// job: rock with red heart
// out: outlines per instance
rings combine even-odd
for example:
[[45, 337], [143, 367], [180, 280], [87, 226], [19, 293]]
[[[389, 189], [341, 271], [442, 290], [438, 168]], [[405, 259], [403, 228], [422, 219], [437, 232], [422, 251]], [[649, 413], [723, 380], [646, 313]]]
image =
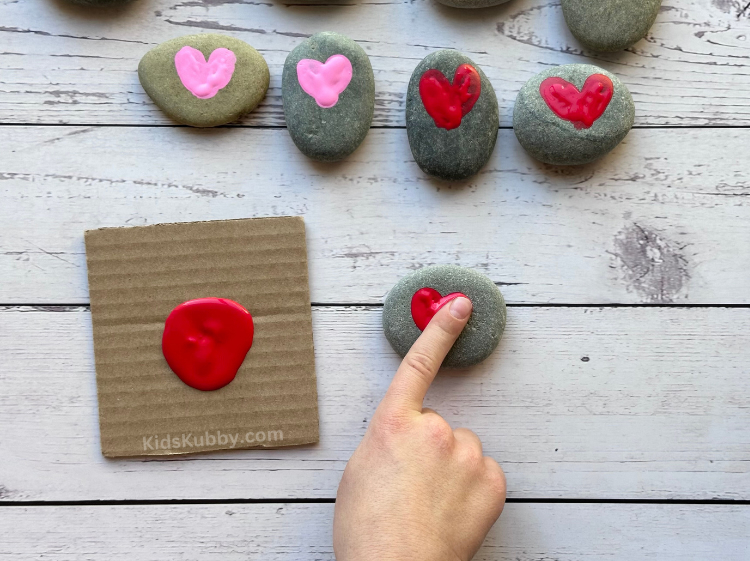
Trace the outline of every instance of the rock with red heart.
[[645, 37], [655, 20], [660, 10], [662, 0], [562, 0], [561, 4], [565, 20], [572, 33], [586, 48], [600, 52], [612, 52], [626, 49]]
[[531, 156], [545, 163], [556, 165], [581, 165], [597, 160], [613, 150], [627, 135], [634, 123], [635, 107], [631, 94], [626, 87], [616, 76], [601, 68], [584, 63], [554, 67], [535, 76], [522, 87], [515, 102], [513, 118], [514, 131], [520, 143]]
[[161, 44], [145, 54], [139, 63], [138, 72], [140, 81], [144, 89], [158, 107], [174, 120], [187, 125], [198, 127], [212, 127], [232, 122], [255, 109], [265, 96], [269, 85], [270, 73], [264, 58], [252, 47], [241, 40], [218, 34], [201, 34], [176, 38]]
[[479, 172], [489, 159], [495, 147], [499, 126], [499, 116], [497, 98], [489, 80], [479, 67], [469, 58], [455, 50], [441, 50], [426, 56], [414, 70], [408, 86], [406, 104], [406, 125], [409, 142], [415, 161], [424, 172], [444, 180], [463, 180]]
[[374, 111], [375, 87], [373, 70], [368, 56], [360, 46], [348, 37], [333, 32], [322, 32], [309, 37], [289, 53], [284, 66], [282, 78], [282, 94], [287, 130], [298, 149], [310, 158], [321, 161], [336, 161], [344, 159], [357, 149], [369, 131]]
[[383, 311], [383, 326], [386, 338], [397, 353], [402, 356], [406, 354], [432, 318], [442, 307], [447, 306], [458, 296], [466, 296], [472, 301], [473, 309], [468, 324], [444, 360], [443, 367], [466, 367], [480, 363], [490, 355], [498, 344], [505, 328], [506, 318], [506, 307], [502, 294], [492, 280], [473, 269], [451, 265], [423, 267], [400, 280], [387, 295]]

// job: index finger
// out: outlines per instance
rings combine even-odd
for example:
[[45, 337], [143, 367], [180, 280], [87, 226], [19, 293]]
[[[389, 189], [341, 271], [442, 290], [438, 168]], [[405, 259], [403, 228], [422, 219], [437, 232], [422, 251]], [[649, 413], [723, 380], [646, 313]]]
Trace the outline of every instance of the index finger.
[[471, 301], [464, 297], [458, 297], [437, 312], [403, 359], [381, 404], [384, 408], [421, 411], [425, 396], [443, 361], [467, 323], [472, 311]]

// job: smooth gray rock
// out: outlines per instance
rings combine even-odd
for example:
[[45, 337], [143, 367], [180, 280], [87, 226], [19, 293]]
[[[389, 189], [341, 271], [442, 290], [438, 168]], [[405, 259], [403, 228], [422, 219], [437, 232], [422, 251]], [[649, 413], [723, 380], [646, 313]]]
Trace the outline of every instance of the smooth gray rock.
[[[282, 92], [284, 112], [289, 134], [299, 150], [312, 159], [323, 161], [338, 161], [350, 155], [362, 142], [369, 131], [374, 111], [375, 82], [373, 72], [369, 58], [363, 49], [352, 40], [340, 34], [329, 32], [323, 32], [314, 35], [297, 46], [287, 57], [282, 74]], [[345, 89], [338, 94], [338, 101], [331, 107], [322, 107], [312, 95], [306, 92], [299, 83], [297, 66], [301, 59], [310, 59], [325, 63], [333, 55], [343, 55], [351, 62], [352, 77]]]
[[[424, 172], [445, 180], [463, 180], [479, 172], [489, 159], [494, 149], [499, 128], [499, 114], [496, 94], [488, 78], [472, 60], [455, 50], [441, 50], [426, 56], [414, 70], [408, 86], [406, 104], [406, 124], [409, 143], [415, 161]], [[455, 74], [458, 67], [464, 64], [470, 65], [479, 73], [481, 86], [479, 95], [470, 111], [461, 117], [459, 126], [450, 130], [437, 126], [434, 118], [428, 114], [420, 94], [420, 81], [425, 72], [432, 69], [440, 71], [451, 85], [455, 85]]]
[[447, 6], [458, 8], [483, 8], [503, 4], [508, 2], [511, 0], [436, 0], [440, 3]]
[[[543, 162], [555, 165], [579, 165], [591, 162], [605, 155], [617, 146], [629, 132], [634, 122], [635, 108], [631, 94], [625, 86], [616, 76], [601, 68], [592, 65], [575, 64], [555, 67], [547, 70], [530, 79], [521, 89], [515, 102], [513, 118], [514, 131], [519, 142], [530, 155]], [[580, 91], [587, 79], [594, 74], [602, 74], [612, 81], [614, 91], [611, 100], [601, 116], [595, 120], [590, 128], [577, 128], [575, 123], [564, 119], [555, 114], [540, 94], [540, 87], [545, 78], [560, 77], [574, 85]]]
[[506, 321], [506, 307], [502, 294], [494, 283], [487, 277], [472, 269], [451, 265], [442, 265], [422, 268], [402, 279], [394, 286], [386, 297], [383, 313], [383, 326], [386, 337], [395, 351], [402, 356], [406, 354], [421, 333], [414, 322], [411, 313], [411, 301], [413, 296], [419, 289], [427, 287], [435, 289], [443, 296], [456, 292], [464, 293], [472, 302], [473, 308], [472, 314], [466, 327], [443, 362], [443, 366], [452, 367], [464, 367], [478, 364], [487, 358], [497, 346], [503, 333]]
[[[160, 109], [180, 123], [198, 127], [210, 127], [233, 122], [254, 109], [266, 95], [270, 79], [270, 72], [264, 59], [257, 50], [239, 39], [218, 34], [199, 34], [180, 37], [162, 43], [145, 54], [139, 63], [138, 74], [143, 88]], [[186, 46], [201, 52], [207, 65], [214, 50], [221, 48], [231, 50], [236, 57], [234, 71], [229, 82], [209, 98], [199, 98], [186, 87], [176, 70], [175, 55]]]
[[658, 15], [663, 0], [562, 0], [562, 8], [566, 22], [572, 33], [586, 48], [601, 52], [612, 52], [626, 49], [645, 37]]

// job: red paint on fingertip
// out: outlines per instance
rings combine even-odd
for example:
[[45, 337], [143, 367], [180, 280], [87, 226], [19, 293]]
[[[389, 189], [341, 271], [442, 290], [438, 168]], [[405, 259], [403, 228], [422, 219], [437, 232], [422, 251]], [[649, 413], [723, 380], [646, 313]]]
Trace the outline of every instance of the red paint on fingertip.
[[610, 78], [601, 74], [594, 74], [588, 77], [580, 91], [574, 85], [560, 77], [551, 77], [544, 80], [540, 86], [540, 94], [550, 109], [560, 118], [572, 122], [576, 129], [590, 128], [596, 120], [601, 117], [611, 101], [614, 90], [614, 86]]
[[438, 291], [429, 287], [425, 287], [416, 291], [411, 300], [411, 312], [413, 320], [417, 327], [423, 331], [427, 326], [434, 315], [444, 306], [453, 300], [459, 297], [469, 298], [462, 293], [458, 292], [450, 293], [442, 298]]
[[252, 316], [243, 306], [229, 299], [217, 298], [202, 298], [185, 302], [175, 307], [166, 319], [162, 340], [162, 351], [169, 366], [184, 383], [198, 390], [211, 391], [226, 386], [234, 379], [252, 345], [254, 332], [254, 326]]

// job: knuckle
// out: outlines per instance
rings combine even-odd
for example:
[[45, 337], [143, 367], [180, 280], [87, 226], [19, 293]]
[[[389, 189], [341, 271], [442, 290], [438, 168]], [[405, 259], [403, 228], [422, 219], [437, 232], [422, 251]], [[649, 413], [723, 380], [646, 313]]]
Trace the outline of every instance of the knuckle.
[[407, 430], [409, 422], [405, 416], [396, 414], [381, 415], [371, 423], [370, 428], [373, 437], [379, 441], [386, 441], [391, 439], [396, 435], [401, 434]]
[[415, 374], [424, 380], [431, 380], [434, 368], [434, 360], [427, 354], [418, 350], [416, 351], [410, 351], [406, 356], [404, 360], [405, 366]]
[[473, 443], [465, 443], [461, 448], [458, 456], [458, 460], [465, 469], [474, 470], [480, 470], [483, 462], [483, 457], [481, 448], [477, 445]]
[[452, 447], [454, 440], [453, 434], [450, 426], [443, 418], [436, 414], [423, 416], [423, 427], [427, 438], [431, 444], [438, 449], [446, 451]]
[[507, 488], [506, 478], [504, 472], [498, 463], [493, 458], [485, 458], [485, 462], [487, 478], [488, 483], [491, 490], [500, 500], [505, 501]]

